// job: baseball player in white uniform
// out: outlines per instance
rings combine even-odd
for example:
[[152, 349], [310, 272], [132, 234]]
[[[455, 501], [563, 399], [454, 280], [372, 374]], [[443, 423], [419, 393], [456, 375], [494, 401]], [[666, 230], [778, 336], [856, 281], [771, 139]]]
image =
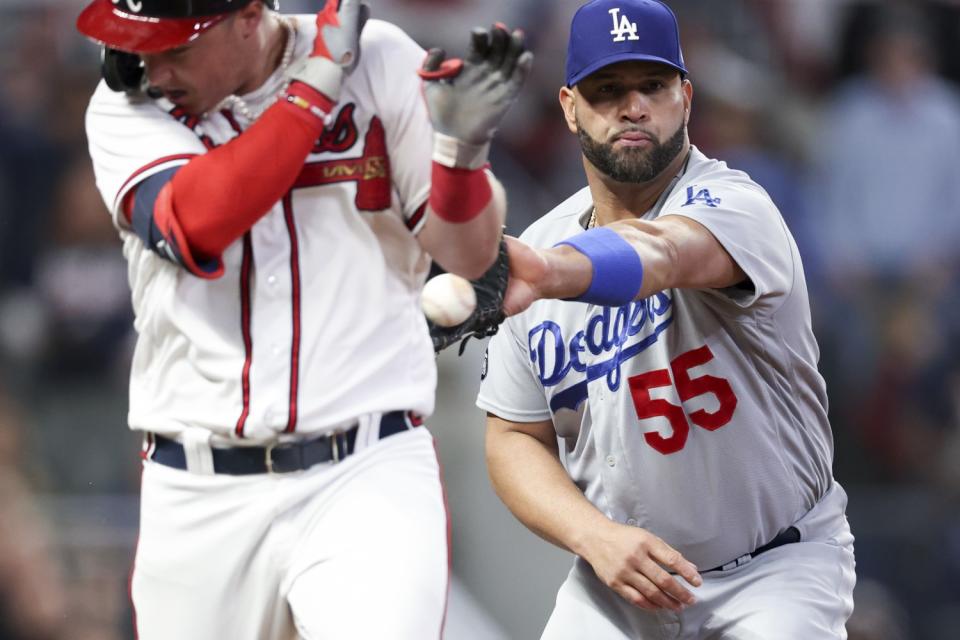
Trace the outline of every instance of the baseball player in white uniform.
[[676, 18], [664, 4], [650, 0], [595, 0], [582, 6], [572, 20], [566, 75], [559, 97], [569, 129], [580, 137], [588, 184], [509, 243], [511, 278], [504, 303], [509, 319], [490, 343], [477, 405], [488, 412], [487, 458], [492, 481], [503, 501], [533, 532], [577, 555], [542, 637], [551, 640], [676, 639], [799, 640], [845, 638], [855, 579], [852, 536], [845, 515], [846, 495], [831, 473], [833, 447], [801, 260], [793, 238], [766, 192], [746, 175], [706, 156], [690, 144], [686, 133], [693, 92], [681, 54]]
[[418, 297], [432, 259], [465, 278], [481, 275], [497, 256], [505, 207], [501, 188], [486, 168], [487, 147], [498, 122], [515, 97], [532, 63], [521, 34], [498, 27], [474, 32], [466, 60], [447, 59], [441, 50], [427, 54], [396, 26], [374, 20], [357, 0], [328, 0], [316, 16], [282, 16], [272, 0], [93, 0], [77, 20], [80, 31], [104, 45], [104, 78], [88, 106], [87, 133], [99, 188], [119, 230], [129, 270], [138, 339], [131, 372], [129, 424], [145, 434], [140, 537], [130, 585], [140, 640], [386, 639], [424, 640], [442, 635], [449, 577], [449, 524], [433, 439], [420, 422], [434, 410], [435, 360]]

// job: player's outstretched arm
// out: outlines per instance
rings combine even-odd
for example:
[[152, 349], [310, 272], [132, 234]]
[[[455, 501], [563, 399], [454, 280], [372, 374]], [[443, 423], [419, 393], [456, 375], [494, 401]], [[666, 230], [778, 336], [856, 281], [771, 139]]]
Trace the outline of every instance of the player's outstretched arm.
[[507, 240], [510, 263], [510, 279], [504, 302], [504, 310], [507, 316], [519, 313], [539, 299], [571, 299], [609, 306], [619, 306], [669, 288], [726, 288], [742, 282], [747, 276], [712, 233], [699, 223], [683, 216], [667, 215], [653, 221], [625, 220], [581, 233], [549, 249], [535, 249], [513, 238]]
[[602, 581], [627, 601], [641, 608], [651, 610], [663, 609], [679, 610], [683, 604], [693, 604], [694, 597], [670, 572], [679, 574], [690, 584], [698, 586], [703, 582], [694, 566], [663, 541], [644, 529], [613, 522], [592, 505], [570, 479], [560, 462], [554, 428], [552, 422], [516, 423], [488, 414], [486, 444], [488, 471], [497, 494], [522, 523], [544, 539], [584, 558], [593, 568]]
[[510, 32], [500, 24], [490, 30], [475, 29], [471, 35], [469, 52], [464, 60], [448, 59], [442, 50], [434, 49], [429, 52], [420, 73], [424, 81], [424, 94], [434, 131], [432, 182], [427, 221], [419, 236], [420, 244], [445, 270], [471, 279], [479, 277], [494, 261], [497, 254], [501, 229], [505, 217], [506, 203], [502, 188], [486, 168], [490, 143], [504, 115], [516, 98], [530, 70], [534, 55], [525, 49], [523, 32], [517, 30]]

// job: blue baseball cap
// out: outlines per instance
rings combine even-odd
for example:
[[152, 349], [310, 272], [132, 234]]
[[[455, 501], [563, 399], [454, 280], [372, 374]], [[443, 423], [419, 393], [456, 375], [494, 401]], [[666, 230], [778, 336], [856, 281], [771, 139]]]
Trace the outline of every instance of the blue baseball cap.
[[677, 69], [683, 76], [687, 75], [680, 46], [678, 22], [674, 14], [664, 3], [655, 0], [594, 0], [580, 7], [572, 19], [566, 67], [566, 84], [570, 88], [587, 76], [608, 65], [627, 60], [643, 60], [661, 63]]

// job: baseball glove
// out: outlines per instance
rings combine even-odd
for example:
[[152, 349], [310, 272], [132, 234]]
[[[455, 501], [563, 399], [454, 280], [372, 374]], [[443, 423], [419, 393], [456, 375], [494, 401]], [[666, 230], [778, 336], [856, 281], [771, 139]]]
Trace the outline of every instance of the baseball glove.
[[477, 304], [475, 310], [463, 323], [450, 327], [439, 326], [427, 319], [428, 326], [434, 348], [437, 353], [455, 343], [461, 341], [458, 355], [462, 355], [470, 336], [480, 339], [494, 335], [506, 317], [502, 308], [504, 296], [507, 288], [509, 273], [509, 265], [506, 242], [501, 238], [498, 255], [494, 263], [480, 278], [471, 281], [476, 295]]

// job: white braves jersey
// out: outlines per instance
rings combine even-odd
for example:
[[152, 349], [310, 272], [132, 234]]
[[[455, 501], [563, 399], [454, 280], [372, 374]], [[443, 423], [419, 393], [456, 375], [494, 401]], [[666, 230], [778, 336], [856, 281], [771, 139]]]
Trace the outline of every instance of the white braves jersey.
[[[619, 308], [543, 299], [523, 313], [509, 319], [490, 343], [477, 406], [507, 420], [518, 422], [554, 421], [564, 465], [588, 499], [611, 519], [651, 530], [703, 570], [724, 564], [763, 545], [810, 510], [832, 485], [832, 437], [827, 418], [825, 384], [816, 367], [819, 351], [811, 330], [808, 297], [798, 249], [782, 218], [767, 194], [744, 174], [693, 149], [686, 168], [643, 219], [679, 214], [697, 221], [711, 231], [750, 278], [753, 288], [720, 290], [669, 289]], [[549, 247], [582, 231], [594, 208], [589, 189], [583, 189], [530, 227], [521, 238], [534, 246]]]
[[[132, 365], [129, 420], [131, 428], [175, 435], [188, 426], [206, 428], [223, 439], [265, 440], [277, 435], [325, 432], [367, 414], [407, 408], [427, 416], [433, 411], [436, 377], [434, 353], [418, 299], [430, 263], [416, 239], [430, 185], [432, 131], [416, 73], [426, 53], [397, 27], [371, 19], [362, 34], [360, 64], [345, 81], [332, 121], [309, 155], [293, 188], [244, 236], [223, 252], [224, 275], [217, 280], [203, 280], [153, 253], [131, 230], [120, 209], [124, 197], [139, 181], [231, 140], [252, 123], [237, 111], [219, 110], [200, 118], [188, 117], [164, 99], [133, 101], [100, 83], [87, 112], [87, 130], [98, 186], [120, 230], [129, 273], [138, 339]], [[243, 98], [254, 114], [272, 104], [286, 81], [279, 69], [261, 88]], [[308, 55], [316, 33], [315, 16], [298, 16], [294, 59]], [[244, 187], [210, 184], [211, 189]]]

